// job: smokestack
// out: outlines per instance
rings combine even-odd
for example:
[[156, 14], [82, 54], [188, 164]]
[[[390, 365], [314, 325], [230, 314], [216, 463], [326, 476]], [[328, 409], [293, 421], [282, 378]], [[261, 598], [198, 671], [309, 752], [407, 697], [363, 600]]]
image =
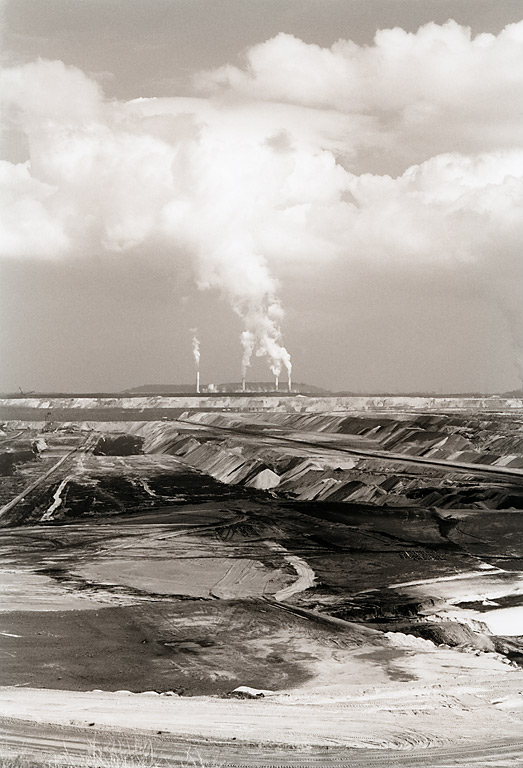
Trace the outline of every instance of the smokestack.
[[198, 369], [196, 372], [196, 393], [200, 393], [200, 373]]
[[275, 380], [275, 390], [278, 391], [279, 385], [279, 379], [278, 375], [276, 375]]
[[242, 377], [242, 391], [245, 392], [246, 390], [246, 381], [245, 377]]

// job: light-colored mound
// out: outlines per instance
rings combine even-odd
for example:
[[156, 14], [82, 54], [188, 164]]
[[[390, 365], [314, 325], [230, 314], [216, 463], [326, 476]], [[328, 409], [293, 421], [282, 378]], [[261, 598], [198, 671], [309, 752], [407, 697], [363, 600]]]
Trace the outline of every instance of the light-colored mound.
[[267, 468], [258, 473], [255, 477], [245, 483], [246, 486], [260, 490], [268, 490], [277, 487], [280, 481], [279, 475]]

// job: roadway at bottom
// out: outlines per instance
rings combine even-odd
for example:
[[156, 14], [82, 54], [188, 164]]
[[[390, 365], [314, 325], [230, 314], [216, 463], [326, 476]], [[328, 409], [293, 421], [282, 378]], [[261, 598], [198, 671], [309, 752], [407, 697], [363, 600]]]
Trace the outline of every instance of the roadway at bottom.
[[36, 763], [61, 765], [61, 757], [71, 767], [71, 758], [80, 757], [85, 765], [107, 764], [103, 757], [111, 754], [128, 759], [128, 765], [169, 766], [211, 768], [364, 768], [393, 766], [411, 768], [473, 768], [517, 768], [523, 765], [523, 739], [490, 740], [476, 745], [469, 741], [448, 746], [406, 750], [358, 749], [335, 746], [318, 748], [274, 748], [247, 743], [196, 741], [160, 732], [153, 733], [39, 723], [11, 718], [0, 718], [0, 755], [19, 756], [34, 759]]

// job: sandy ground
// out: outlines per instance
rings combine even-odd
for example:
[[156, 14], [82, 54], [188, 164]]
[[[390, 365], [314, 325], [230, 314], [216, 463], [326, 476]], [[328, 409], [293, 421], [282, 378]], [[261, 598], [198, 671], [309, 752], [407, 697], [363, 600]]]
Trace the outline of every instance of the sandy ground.
[[260, 657], [280, 643], [292, 648], [297, 656], [307, 653], [312, 676], [305, 682], [260, 700], [248, 701], [198, 696], [161, 696], [152, 692], [75, 692], [12, 686], [0, 688], [0, 710], [3, 717], [66, 725], [81, 725], [147, 732], [163, 731], [184, 738], [221, 742], [235, 740], [251, 744], [277, 744], [300, 748], [325, 746], [380, 750], [423, 749], [456, 743], [476, 745], [494, 739], [518, 740], [523, 729], [523, 670], [507, 666], [494, 654], [476, 654], [438, 648], [428, 641], [390, 632], [378, 643], [344, 646], [342, 634], [336, 644], [320, 648], [321, 639], [315, 641], [318, 646], [315, 658], [311, 657], [312, 642], [308, 633], [282, 631], [256, 641]]
[[[256, 701], [239, 701], [196, 697], [186, 698], [141, 694], [91, 692], [85, 693], [11, 687], [0, 689], [0, 708], [4, 717], [34, 720], [41, 723], [82, 724], [146, 731], [163, 731], [183, 737], [221, 741], [237, 739], [248, 743], [292, 745], [297, 747], [324, 745], [380, 749], [414, 749], [465, 741], [474, 744], [496, 738], [517, 739], [522, 732], [521, 705], [523, 679], [520, 673], [507, 673], [503, 684], [504, 696], [497, 695], [500, 705], [490, 703], [489, 697], [494, 694], [496, 685], [485, 668], [484, 675], [468, 686], [412, 683], [372, 687], [366, 684], [348, 686], [344, 694], [336, 697], [331, 692], [325, 697], [296, 692]], [[513, 692], [507, 707], [507, 691]]]

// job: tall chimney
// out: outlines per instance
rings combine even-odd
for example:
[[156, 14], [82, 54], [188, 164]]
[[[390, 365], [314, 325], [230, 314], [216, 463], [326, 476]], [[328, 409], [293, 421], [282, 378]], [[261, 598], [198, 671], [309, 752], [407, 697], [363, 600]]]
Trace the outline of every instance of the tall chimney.
[[200, 393], [200, 373], [198, 369], [196, 372], [196, 393]]

